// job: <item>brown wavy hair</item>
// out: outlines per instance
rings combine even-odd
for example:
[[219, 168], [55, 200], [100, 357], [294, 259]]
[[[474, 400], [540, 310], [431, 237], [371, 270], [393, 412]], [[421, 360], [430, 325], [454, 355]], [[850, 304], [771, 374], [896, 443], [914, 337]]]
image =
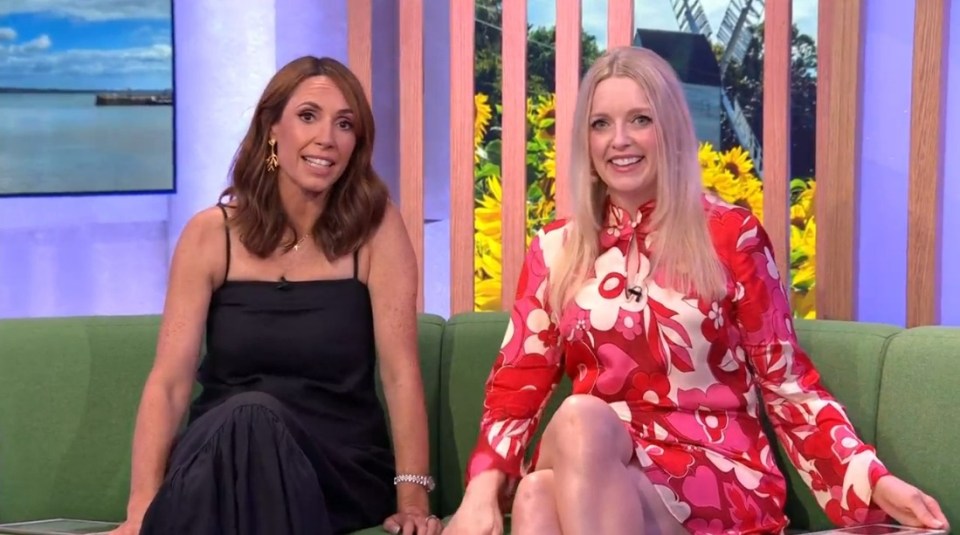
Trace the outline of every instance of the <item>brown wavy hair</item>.
[[[252, 253], [262, 258], [267, 257], [280, 246], [287, 228], [292, 229], [280, 200], [277, 171], [269, 172], [265, 164], [270, 152], [268, 144], [271, 126], [278, 122], [294, 90], [305, 80], [314, 76], [325, 76], [331, 79], [343, 93], [355, 116], [356, 145], [344, 173], [330, 188], [323, 211], [313, 227], [312, 237], [328, 259], [333, 260], [359, 249], [382, 222], [390, 192], [372, 167], [372, 158], [375, 130], [372, 111], [359, 79], [344, 65], [333, 58], [304, 56], [287, 64], [272, 77], [259, 100], [248, 130], [233, 160], [231, 185], [221, 194], [221, 203], [226, 196], [236, 203], [230, 223], [237, 228], [241, 243]], [[282, 244], [288, 251], [299, 238], [293, 228], [293, 238]]]

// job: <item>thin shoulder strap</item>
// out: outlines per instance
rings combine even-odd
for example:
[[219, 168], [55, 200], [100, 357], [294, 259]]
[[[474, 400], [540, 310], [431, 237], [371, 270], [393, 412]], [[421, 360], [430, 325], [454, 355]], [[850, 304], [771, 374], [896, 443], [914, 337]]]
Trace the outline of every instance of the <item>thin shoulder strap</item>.
[[224, 282], [226, 281], [229, 273], [231, 254], [231, 245], [229, 225], [229, 219], [226, 208], [223, 204], [219, 203], [217, 205], [222, 211], [224, 218], [226, 238], [226, 267], [224, 277]]
[[353, 263], [354, 267], [353, 272], [354, 279], [358, 279], [359, 263], [359, 249], [355, 249], [353, 253]]

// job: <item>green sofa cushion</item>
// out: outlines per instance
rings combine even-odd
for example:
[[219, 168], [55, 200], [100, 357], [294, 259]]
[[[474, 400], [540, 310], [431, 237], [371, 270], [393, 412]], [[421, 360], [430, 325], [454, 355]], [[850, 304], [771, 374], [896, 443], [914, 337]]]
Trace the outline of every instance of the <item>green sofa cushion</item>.
[[0, 520], [7, 522], [53, 517], [73, 517], [115, 520], [123, 516], [129, 487], [130, 441], [141, 390], [154, 356], [159, 317], [97, 317], [30, 320], [6, 320], [0, 323], [0, 393]]
[[879, 402], [877, 437], [878, 453], [888, 468], [900, 478], [919, 487], [936, 498], [953, 528], [960, 526], [960, 486], [958, 482], [957, 460], [954, 456], [960, 443], [960, 427], [957, 415], [957, 384], [960, 377], [960, 329], [943, 327], [918, 327], [907, 330], [895, 337], [888, 347]]

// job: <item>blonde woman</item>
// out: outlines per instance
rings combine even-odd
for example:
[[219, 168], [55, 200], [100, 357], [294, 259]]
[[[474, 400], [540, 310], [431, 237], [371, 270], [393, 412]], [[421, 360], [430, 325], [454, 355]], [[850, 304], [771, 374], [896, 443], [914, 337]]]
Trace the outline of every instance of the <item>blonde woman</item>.
[[[696, 137], [681, 85], [669, 64], [651, 52], [637, 47], [610, 50], [593, 65], [583, 80], [576, 109], [571, 175], [576, 193], [576, 217], [542, 228], [528, 250], [508, 330], [488, 381], [479, 441], [468, 463], [466, 495], [445, 532], [450, 535], [501, 533], [507, 505], [511, 499], [514, 534], [782, 533], [789, 523], [783, 511], [787, 489], [758, 416], [765, 409], [794, 465], [803, 473], [820, 505], [838, 526], [895, 519], [911, 526], [945, 527], [946, 520], [935, 500], [888, 473], [873, 449], [858, 438], [841, 405], [821, 385], [817, 371], [797, 343], [788, 302], [764, 229], [748, 210], [722, 203], [702, 192]], [[522, 461], [550, 393], [564, 372], [573, 380], [573, 392], [552, 417], [529, 465]]]

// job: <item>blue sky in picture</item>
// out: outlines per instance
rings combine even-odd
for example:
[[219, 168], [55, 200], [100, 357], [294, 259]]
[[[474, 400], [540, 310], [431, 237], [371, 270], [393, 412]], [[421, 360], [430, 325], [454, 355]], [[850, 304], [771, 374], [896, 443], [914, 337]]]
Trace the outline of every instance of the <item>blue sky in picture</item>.
[[172, 39], [171, 24], [172, 0], [0, 0], [0, 88], [93, 90], [106, 89], [166, 90], [172, 88]]
[[[678, 23], [673, 11], [671, 0], [634, 0], [634, 25], [639, 28], [678, 31]], [[582, 25], [584, 32], [596, 37], [601, 48], [606, 48], [607, 0], [581, 0], [582, 12]], [[793, 20], [801, 32], [809, 35], [816, 40], [817, 20], [817, 0], [793, 0]], [[553, 26], [556, 20], [556, 2], [570, 0], [528, 0], [528, 22], [534, 26]], [[732, 0], [700, 0], [713, 32], [711, 36], [715, 38], [726, 10]]]

